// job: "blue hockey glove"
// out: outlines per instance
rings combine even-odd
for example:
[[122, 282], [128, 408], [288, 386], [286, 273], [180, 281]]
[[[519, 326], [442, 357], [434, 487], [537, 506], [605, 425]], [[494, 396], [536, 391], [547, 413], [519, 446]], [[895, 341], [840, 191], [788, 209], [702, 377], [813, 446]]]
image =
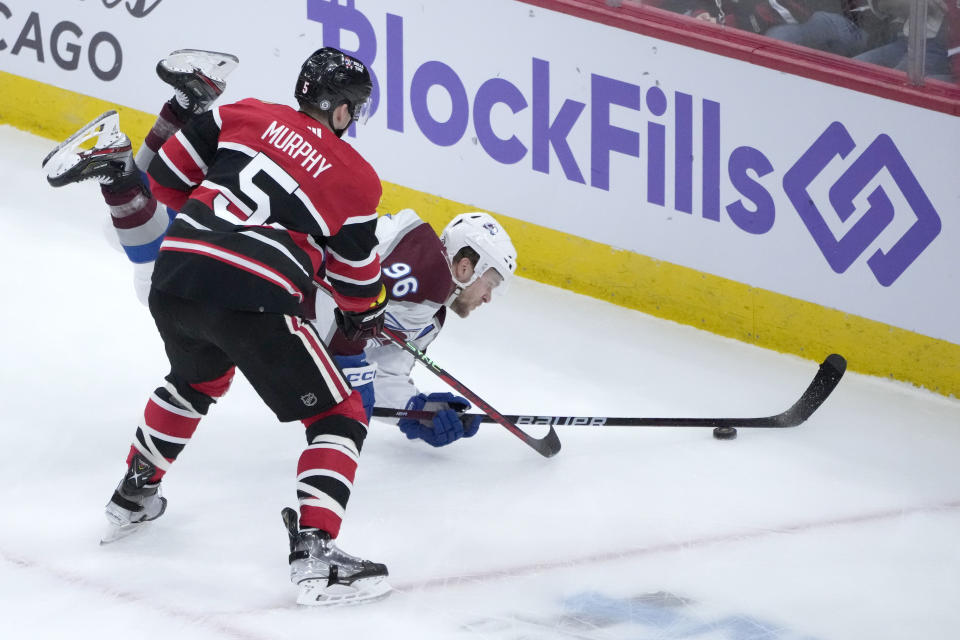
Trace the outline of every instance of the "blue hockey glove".
[[472, 437], [477, 433], [481, 420], [480, 416], [469, 417], [459, 415], [472, 407], [466, 399], [447, 392], [440, 392], [427, 395], [422, 393], [410, 398], [405, 408], [409, 410], [419, 410], [434, 411], [435, 415], [430, 425], [423, 422], [408, 418], [399, 419], [398, 425], [401, 431], [410, 439], [420, 439], [435, 447], [445, 446], [463, 437]]
[[360, 393], [364, 409], [369, 423], [375, 403], [375, 392], [373, 383], [377, 372], [377, 364], [368, 364], [364, 353], [354, 355], [335, 355], [333, 358], [353, 388]]

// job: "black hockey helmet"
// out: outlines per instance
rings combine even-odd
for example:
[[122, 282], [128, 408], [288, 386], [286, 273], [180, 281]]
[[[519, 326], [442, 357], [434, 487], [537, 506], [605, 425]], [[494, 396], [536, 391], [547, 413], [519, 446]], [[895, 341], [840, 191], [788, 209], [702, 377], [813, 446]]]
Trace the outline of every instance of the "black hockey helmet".
[[365, 65], [359, 60], [332, 47], [325, 47], [316, 51], [304, 62], [295, 87], [295, 96], [301, 106], [308, 105], [323, 112], [331, 112], [342, 104], [347, 104], [352, 120], [356, 121], [367, 115], [372, 87], [371, 75]]

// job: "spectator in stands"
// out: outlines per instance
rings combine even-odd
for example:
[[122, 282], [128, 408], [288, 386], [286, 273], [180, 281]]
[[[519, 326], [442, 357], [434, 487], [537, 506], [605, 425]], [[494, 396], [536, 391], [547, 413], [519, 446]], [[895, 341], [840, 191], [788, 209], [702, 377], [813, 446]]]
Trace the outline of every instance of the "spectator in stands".
[[893, 35], [889, 24], [892, 20], [887, 16], [882, 16], [871, 7], [870, 0], [651, 0], [648, 4], [710, 22], [759, 34], [779, 40], [847, 57], [851, 57], [888, 41]]
[[772, 28], [783, 24], [794, 25], [804, 23], [817, 11], [838, 11], [840, 0], [694, 0], [691, 10], [683, 12], [694, 17], [723, 25], [760, 34], [765, 34]]
[[820, 8], [812, 13], [806, 20], [788, 21], [770, 27], [764, 35], [771, 38], [847, 57], [855, 56], [888, 41], [893, 34], [890, 26], [893, 21], [891, 16], [879, 14], [868, 0], [841, 0], [836, 6]]
[[[960, 82], [960, 9], [956, 0], [927, 0], [926, 48], [924, 69], [926, 78], [952, 82]], [[895, 39], [858, 55], [854, 59], [903, 71], [907, 70], [907, 43], [910, 26], [909, 15], [911, 0], [872, 0], [879, 13], [887, 14], [904, 19], [902, 31]]]
[[[907, 35], [909, 31], [909, 11], [912, 0], [646, 0], [648, 5], [725, 26], [740, 29], [784, 41], [882, 66], [906, 71]], [[926, 0], [928, 4], [925, 74], [927, 78], [960, 83], [960, 0]]]

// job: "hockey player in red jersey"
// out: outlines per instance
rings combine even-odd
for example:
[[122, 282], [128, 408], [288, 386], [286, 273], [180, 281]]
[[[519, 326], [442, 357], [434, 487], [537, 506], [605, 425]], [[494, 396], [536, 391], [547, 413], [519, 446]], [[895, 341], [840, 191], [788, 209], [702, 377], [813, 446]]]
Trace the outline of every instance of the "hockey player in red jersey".
[[[290, 537], [291, 579], [299, 585], [298, 603], [327, 604], [375, 599], [388, 594], [386, 566], [348, 555], [335, 544], [351, 489], [368, 423], [359, 393], [351, 389], [313, 326], [305, 320], [321, 265], [334, 293], [336, 326], [352, 340], [366, 340], [380, 333], [386, 301], [375, 232], [381, 186], [376, 172], [341, 136], [352, 121], [362, 118], [371, 92], [370, 74], [361, 61], [328, 47], [315, 52], [303, 64], [294, 92], [301, 110], [249, 99], [204, 111], [222, 90], [216, 69], [230, 66], [231, 56], [188, 50], [176, 52], [157, 67], [160, 75], [178, 89], [177, 99], [151, 133], [167, 141], [148, 149], [150, 190], [143, 187], [126, 138], [119, 130], [115, 113], [105, 114], [57, 147], [44, 161], [48, 179], [55, 187], [93, 177], [101, 183], [122, 242], [130, 247], [158, 247], [148, 302], [170, 360], [171, 372], [150, 397], [127, 460], [128, 469], [105, 509], [113, 529], [106, 540], [115, 539], [162, 515], [166, 507], [160, 483], [211, 405], [227, 391], [237, 366], [281, 421], [303, 421], [308, 443], [298, 462], [299, 526], [293, 510], [283, 512]], [[172, 135], [159, 130], [165, 117], [188, 122]], [[156, 199], [179, 212], [164, 233], [163, 212]], [[80, 143], [97, 136], [93, 149], [83, 150]]]
[[[448, 307], [461, 318], [491, 299], [496, 289], [503, 290], [516, 269], [516, 252], [503, 226], [486, 213], [460, 214], [443, 231], [440, 237], [410, 209], [378, 219], [377, 234], [388, 297], [387, 316], [390, 326], [425, 350], [442, 328]], [[334, 304], [327, 296], [317, 296], [316, 324], [347, 379], [361, 393], [368, 418], [376, 400], [381, 407], [435, 410], [437, 416], [428, 423], [405, 418], [397, 423], [406, 436], [439, 447], [478, 433], [479, 418], [460, 418], [470, 407], [468, 400], [447, 392], [420, 393], [410, 377], [414, 358], [388, 341], [351, 342], [336, 334], [337, 325], [331, 321]], [[176, 97], [167, 102], [136, 156], [135, 165], [144, 172], [163, 143], [199, 113], [205, 112], [225, 88], [225, 78], [238, 62], [232, 55], [195, 50], [176, 51], [158, 65], [159, 76], [175, 88]], [[121, 246], [135, 266], [135, 290], [145, 305], [154, 261], [167, 226], [167, 211], [143, 194], [141, 188], [106, 184], [102, 187]], [[107, 163], [111, 156], [109, 135], [105, 134], [98, 157]], [[91, 161], [83, 166], [95, 178], [98, 164]], [[130, 156], [128, 146], [116, 154]], [[95, 122], [86, 128], [96, 133]]]

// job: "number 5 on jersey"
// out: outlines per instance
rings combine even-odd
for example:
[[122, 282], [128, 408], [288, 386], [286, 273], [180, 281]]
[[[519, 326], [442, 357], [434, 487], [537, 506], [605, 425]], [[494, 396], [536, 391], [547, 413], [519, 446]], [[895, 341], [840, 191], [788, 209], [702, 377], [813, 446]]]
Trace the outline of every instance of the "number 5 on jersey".
[[[262, 153], [257, 153], [238, 174], [240, 194], [236, 193], [221, 185], [216, 185], [220, 192], [213, 201], [213, 208], [216, 215], [232, 223], [238, 223], [248, 226], [263, 225], [271, 216], [270, 195], [264, 187], [283, 190], [287, 194], [293, 194], [299, 187], [298, 183], [282, 168], [267, 156]], [[262, 175], [270, 180], [272, 184], [265, 185]], [[259, 177], [260, 186], [254, 183], [254, 179]], [[253, 203], [252, 207], [243, 198]]]

